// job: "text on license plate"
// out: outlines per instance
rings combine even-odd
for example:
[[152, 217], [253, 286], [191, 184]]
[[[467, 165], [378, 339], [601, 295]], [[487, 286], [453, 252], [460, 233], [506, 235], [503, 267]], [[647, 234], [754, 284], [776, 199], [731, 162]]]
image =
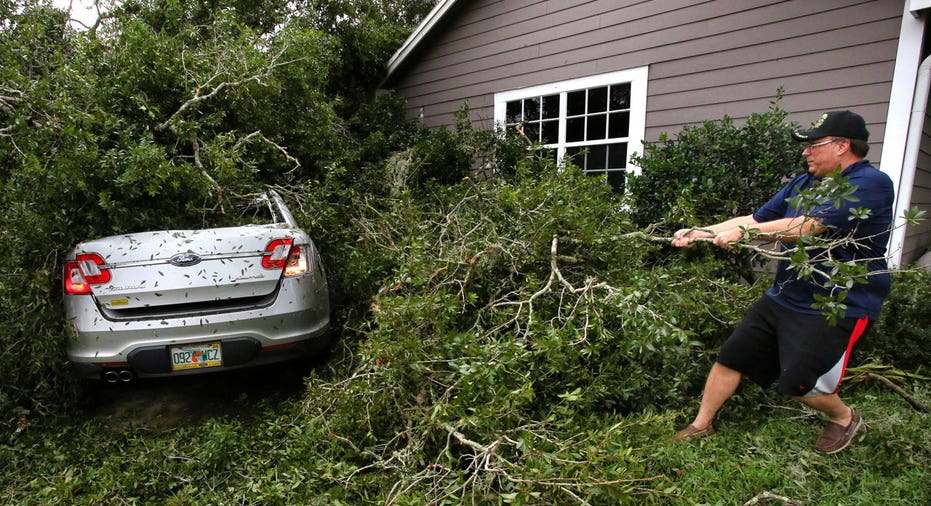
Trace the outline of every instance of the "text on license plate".
[[222, 365], [221, 347], [219, 342], [184, 345], [170, 347], [170, 353], [172, 365], [172, 370], [177, 371], [197, 368], [216, 367]]

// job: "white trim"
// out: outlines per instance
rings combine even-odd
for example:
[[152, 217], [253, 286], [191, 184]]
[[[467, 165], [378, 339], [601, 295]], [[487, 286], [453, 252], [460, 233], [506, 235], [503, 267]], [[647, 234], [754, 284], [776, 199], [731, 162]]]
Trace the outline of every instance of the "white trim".
[[918, 11], [931, 7], [931, 0], [909, 0], [907, 3], [907, 9], [909, 9], [913, 15], [918, 13]]
[[[631, 83], [631, 97], [629, 130], [627, 140], [627, 173], [639, 174], [640, 168], [629, 163], [632, 153], [642, 153], [645, 133], [646, 106], [648, 75], [648, 67], [644, 66], [610, 73], [524, 88], [496, 93], [494, 97], [494, 119], [497, 126], [504, 127], [506, 120], [506, 106], [507, 102], [528, 97], [567, 93], [573, 91], [627, 82]], [[560, 105], [559, 146], [557, 156], [561, 161], [565, 153], [565, 133], [566, 101], [564, 96]]]
[[386, 81], [394, 73], [434, 27], [445, 15], [456, 2], [456, 0], [441, 0], [437, 4], [425, 17], [418, 26], [395, 53], [388, 62], [387, 68]]
[[893, 263], [897, 266], [901, 264], [907, 230], [905, 221], [902, 217], [911, 205], [913, 188], [914, 188], [916, 172], [928, 102], [928, 94], [931, 89], [931, 56], [924, 60], [919, 68], [917, 81], [915, 87], [916, 91], [910, 117], [910, 122], [902, 173], [895, 192], [894, 221], [895, 226], [890, 238], [890, 251], [896, 253]]
[[[911, 111], [915, 98], [916, 91], [915, 87], [918, 76], [924, 28], [924, 19], [913, 17], [907, 3], [904, 8], [885, 128], [880, 169], [889, 175], [896, 189], [902, 190], [903, 176], [907, 169], [905, 155], [908, 147], [907, 142], [910, 130], [914, 128], [921, 129], [923, 121], [921, 118], [918, 125], [911, 126]], [[899, 265], [902, 259], [904, 235], [895, 233], [900, 229], [896, 228], [891, 236], [887, 255], [891, 264]], [[897, 190], [895, 212], [898, 217], [901, 201]], [[894, 223], [899, 225], [899, 218], [896, 217]]]

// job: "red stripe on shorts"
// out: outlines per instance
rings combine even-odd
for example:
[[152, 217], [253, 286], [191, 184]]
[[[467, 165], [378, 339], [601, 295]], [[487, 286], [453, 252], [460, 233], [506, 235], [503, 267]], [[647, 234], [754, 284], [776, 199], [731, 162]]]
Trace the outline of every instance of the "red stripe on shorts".
[[864, 332], [869, 322], [869, 316], [865, 316], [858, 319], [856, 324], [850, 337], [844, 359], [844, 363], [838, 383], [833, 393], [835, 394], [839, 391], [840, 385], [846, 372], [848, 361], [852, 352], [853, 347]]

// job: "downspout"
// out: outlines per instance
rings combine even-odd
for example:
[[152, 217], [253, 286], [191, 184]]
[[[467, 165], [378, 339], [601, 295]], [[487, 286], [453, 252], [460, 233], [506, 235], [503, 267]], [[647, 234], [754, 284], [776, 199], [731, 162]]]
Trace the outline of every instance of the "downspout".
[[921, 64], [918, 71], [910, 117], [905, 151], [903, 159], [902, 170], [895, 193], [894, 216], [894, 228], [891, 234], [889, 251], [891, 255], [890, 259], [893, 266], [900, 266], [902, 258], [906, 236], [906, 222], [903, 216], [911, 204], [912, 195], [927, 109], [929, 93], [931, 89], [931, 57], [927, 57]]
[[[887, 250], [887, 258], [891, 266], [899, 266], [902, 260], [905, 229], [903, 220], [897, 219], [901, 207], [909, 205], [911, 194], [911, 183], [907, 185], [902, 184], [905, 178], [914, 183], [915, 151], [920, 143], [920, 135], [917, 143], [912, 141], [913, 135], [920, 134], [924, 118], [916, 120], [912, 112], [920, 103], [923, 111], [927, 101], [927, 82], [923, 91], [918, 88], [919, 74], [927, 11], [913, 0], [905, 0], [904, 5], [885, 125], [879, 169], [889, 175], [895, 189], [907, 192], [909, 198], [904, 200], [898, 191], [894, 207], [893, 228]], [[912, 154], [906, 161], [906, 153]]]

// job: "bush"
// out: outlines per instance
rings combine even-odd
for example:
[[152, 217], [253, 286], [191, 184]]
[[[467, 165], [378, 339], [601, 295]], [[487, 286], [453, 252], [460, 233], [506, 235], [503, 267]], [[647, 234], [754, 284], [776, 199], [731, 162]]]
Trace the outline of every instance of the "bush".
[[[70, 401], [70, 385], [65, 357], [66, 327], [61, 306], [61, 265], [66, 252], [81, 241], [113, 234], [156, 229], [199, 227], [210, 212], [230, 210], [232, 198], [258, 193], [266, 185], [303, 185], [326, 177], [327, 172], [340, 172], [347, 187], [362, 190], [367, 168], [415, 142], [418, 129], [402, 121], [398, 103], [386, 97], [365, 108], [347, 107], [344, 99], [330, 90], [343, 70], [352, 72], [353, 51], [364, 49], [305, 25], [317, 16], [311, 5], [285, 7], [281, 1], [253, 9], [244, 3], [132, 2], [116, 5], [95, 29], [80, 33], [67, 28], [66, 14], [41, 2], [3, 2], [6, 15], [0, 27], [0, 206], [4, 211], [0, 217], [0, 302], [5, 310], [0, 319], [0, 410], [17, 405], [26, 409]], [[401, 43], [404, 29], [388, 14], [373, 34], [382, 49]], [[340, 232], [349, 229], [338, 197], [329, 223]], [[338, 186], [333, 182], [319, 197], [336, 196]], [[405, 5], [405, 13], [422, 12], [425, 6]], [[370, 187], [382, 187], [380, 174], [370, 179]], [[329, 213], [328, 199], [314, 204]], [[348, 176], [339, 167], [353, 167]], [[340, 117], [348, 109], [357, 115]]]
[[[632, 225], [621, 201], [602, 180], [583, 175], [574, 167], [559, 171], [550, 160], [524, 155], [510, 181], [468, 179], [452, 186], [432, 186], [417, 198], [410, 192], [355, 208], [354, 225], [361, 233], [345, 268], [371, 283], [373, 265], [383, 277], [366, 315], [359, 315], [345, 341], [347, 360], [334, 362], [336, 382], [313, 378], [304, 404], [315, 424], [325, 424], [336, 438], [347, 441], [345, 459], [388, 472], [368, 475], [368, 487], [388, 493], [390, 487], [405, 491], [400, 501], [414, 502], [438, 488], [457, 494], [528, 494], [547, 489], [537, 482], [577, 451], [572, 434], [592, 416], [643, 411], [681, 405], [699, 392], [714, 352], [759, 289], [706, 277], [707, 263], [683, 263], [674, 258], [654, 269], [646, 259], [658, 249]], [[496, 450], [506, 461], [523, 463], [503, 471], [521, 476], [531, 464], [540, 474], [523, 474], [527, 482], [510, 482], [467, 464], [481, 460], [487, 441], [507, 441]], [[443, 476], [423, 472], [424, 461], [450, 472]], [[625, 495], [618, 487], [605, 493], [614, 498]]]
[[928, 354], [931, 349], [931, 307], [928, 303], [931, 298], [931, 270], [915, 270], [896, 273], [893, 278], [892, 289], [883, 306], [882, 315], [860, 346], [860, 353], [882, 362], [892, 364], [900, 369], [913, 370], [928, 366]]
[[[641, 174], [630, 179], [628, 186], [633, 206], [632, 219], [639, 227], [656, 226], [671, 231], [685, 227], [710, 225], [733, 217], [752, 213], [785, 184], [786, 179], [802, 170], [803, 163], [798, 144], [790, 136], [796, 125], [785, 122], [788, 113], [777, 106], [782, 90], [766, 112], [750, 114], [743, 126], [735, 125], [732, 119], [726, 116], [722, 119], [684, 127], [674, 140], [663, 133], [657, 143], [644, 142], [644, 154], [631, 159], [642, 168]], [[750, 280], [754, 279], [754, 257], [746, 252], [724, 252], [715, 249], [712, 254], [727, 263], [729, 273]]]
[[784, 184], [786, 179], [804, 169], [798, 143], [790, 136], [797, 126], [786, 122], [787, 112], [778, 107], [778, 96], [767, 112], [750, 114], [744, 126], [737, 126], [729, 116], [717, 121], [706, 121], [698, 125], [687, 125], [673, 140], [662, 134], [658, 143], [645, 142], [643, 155], [633, 157], [633, 162], [642, 168], [641, 174], [631, 179], [629, 189], [634, 202], [632, 217], [640, 227], [663, 222], [671, 227], [707, 224], [750, 213], [765, 202]]

